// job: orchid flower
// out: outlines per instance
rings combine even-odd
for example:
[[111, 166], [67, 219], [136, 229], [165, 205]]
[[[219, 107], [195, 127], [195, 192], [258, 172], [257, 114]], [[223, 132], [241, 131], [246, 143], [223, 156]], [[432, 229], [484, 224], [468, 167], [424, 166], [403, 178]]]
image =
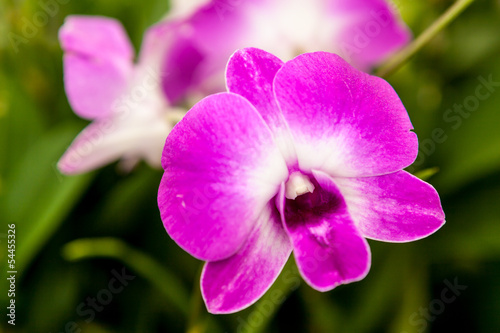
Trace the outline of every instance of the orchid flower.
[[318, 51], [326, 51], [338, 54], [360, 69], [367, 71], [407, 43], [411, 35], [408, 28], [400, 19], [396, 9], [385, 0], [235, 0], [190, 1], [178, 0], [174, 2], [175, 13], [186, 19], [178, 24], [176, 39], [168, 53], [164, 63], [165, 69], [170, 75], [163, 83], [163, 89], [172, 102], [176, 102], [190, 96], [197, 101], [208, 93], [223, 91], [224, 87], [221, 79], [228, 58], [235, 50], [247, 47], [256, 47], [267, 51], [287, 61], [300, 53]]
[[162, 25], [154, 26], [147, 32], [138, 63], [133, 63], [134, 55], [133, 48], [121, 24], [113, 19], [101, 17], [69, 16], [62, 27], [59, 36], [64, 53], [64, 81], [68, 99], [75, 113], [81, 117], [93, 121], [74, 141], [58, 163], [59, 169], [64, 173], [69, 174], [85, 172], [122, 158], [125, 167], [130, 168], [142, 158], [154, 166], [159, 166], [162, 148], [166, 137], [174, 124], [169, 116], [177, 114], [178, 110], [171, 106], [161, 88], [161, 81], [165, 75], [161, 68], [161, 64], [168, 42], [168, 29]]
[[123, 28], [116, 20], [100, 17], [70, 16], [60, 30], [60, 40], [64, 53], [64, 82], [69, 102], [76, 114], [92, 122], [74, 141], [59, 162], [58, 167], [64, 173], [69, 174], [86, 172], [119, 159], [128, 170], [143, 158], [153, 166], [159, 166], [163, 144], [173, 125], [184, 113], [179, 106], [186, 103], [190, 105], [208, 93], [224, 91], [222, 76], [228, 57], [239, 48], [254, 46], [268, 50], [288, 60], [300, 52], [322, 50], [336, 52], [346, 57], [358, 67], [367, 70], [408, 41], [410, 33], [385, 0], [268, 0], [214, 1], [200, 0], [192, 1], [178, 0], [173, 2], [171, 11], [165, 19], [147, 31], [137, 63], [133, 62], [134, 52]]
[[413, 162], [417, 156], [418, 142], [406, 110], [393, 88], [384, 80], [357, 70], [337, 55], [325, 52], [307, 53], [285, 63], [273, 55], [259, 49], [248, 48], [236, 52], [230, 59], [226, 71], [227, 92], [211, 95], [197, 103], [173, 129], [166, 141], [162, 158], [164, 173], [158, 193], [158, 204], [166, 231], [179, 246], [196, 258], [206, 261], [201, 278], [202, 295], [210, 313], [231, 313], [249, 306], [262, 296], [279, 275], [292, 251], [300, 274], [311, 287], [320, 291], [328, 291], [339, 285], [363, 279], [369, 271], [371, 256], [367, 239], [389, 242], [405, 242], [417, 240], [432, 234], [444, 224], [444, 215], [437, 192], [431, 185], [402, 170]]

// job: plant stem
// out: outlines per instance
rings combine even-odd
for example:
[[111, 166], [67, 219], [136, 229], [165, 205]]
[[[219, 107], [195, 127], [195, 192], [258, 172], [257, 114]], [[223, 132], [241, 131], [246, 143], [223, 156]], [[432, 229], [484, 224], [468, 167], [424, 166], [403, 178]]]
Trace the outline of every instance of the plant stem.
[[405, 63], [417, 52], [431, 40], [441, 31], [463, 12], [474, 0], [458, 0], [439, 18], [418, 37], [411, 43], [397, 53], [376, 71], [376, 75], [384, 78], [389, 76], [402, 66]]
[[161, 292], [162, 292], [168, 301], [183, 315], [189, 317], [189, 296], [182, 283], [175, 275], [168, 271], [165, 267], [149, 256], [129, 246], [121, 240], [110, 238], [88, 238], [75, 240], [65, 245], [63, 249], [63, 256], [66, 260], [73, 261], [100, 257], [117, 259], [122, 262], [146, 279]]
[[201, 333], [205, 332], [207, 323], [204, 319], [204, 313], [203, 302], [201, 296], [200, 282], [203, 265], [199, 270], [199, 271], [195, 280], [191, 296], [190, 307], [190, 316], [188, 319], [188, 325], [186, 333]]

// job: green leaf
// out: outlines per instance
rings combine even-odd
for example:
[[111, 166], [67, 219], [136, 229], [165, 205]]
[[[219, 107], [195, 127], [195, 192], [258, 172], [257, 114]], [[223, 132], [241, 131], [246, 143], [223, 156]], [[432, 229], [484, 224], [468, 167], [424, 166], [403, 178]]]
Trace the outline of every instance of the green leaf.
[[[3, 85], [0, 89], [0, 157], [0, 177], [7, 179], [13, 169], [13, 164], [22, 158], [29, 147], [38, 141], [44, 130], [45, 124], [36, 106], [19, 85], [12, 78], [0, 74], [0, 80], [3, 82], [9, 82], [9, 84]], [[0, 195], [5, 192], [0, 190]]]
[[19, 276], [23, 274], [31, 261], [58, 228], [68, 213], [86, 188], [93, 177], [93, 173], [69, 177], [63, 176], [56, 170], [56, 162], [79, 130], [71, 125], [64, 125], [49, 132], [42, 136], [37, 143], [30, 148], [19, 162], [14, 164], [12, 175], [5, 183], [6, 192], [4, 212], [7, 223], [16, 223], [16, 241], [17, 255], [16, 266]]

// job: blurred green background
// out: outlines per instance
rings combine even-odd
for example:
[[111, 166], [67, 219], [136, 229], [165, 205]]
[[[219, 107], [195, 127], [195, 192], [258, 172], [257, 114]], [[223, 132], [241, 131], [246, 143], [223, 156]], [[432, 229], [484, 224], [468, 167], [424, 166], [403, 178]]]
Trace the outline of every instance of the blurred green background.
[[[373, 259], [371, 271], [363, 281], [339, 287], [328, 293], [319, 293], [297, 278], [292, 259], [272, 290], [289, 296], [281, 305], [269, 301], [270, 294], [246, 311], [226, 316], [211, 316], [206, 313], [197, 288], [201, 263], [184, 252], [168, 237], [161, 222], [156, 203], [157, 189], [162, 172], [142, 164], [129, 174], [119, 174], [115, 164], [85, 175], [68, 177], [60, 174], [54, 166], [71, 141], [87, 123], [76, 116], [68, 105], [62, 82], [62, 53], [57, 42], [57, 32], [67, 14], [109, 15], [122, 21], [137, 50], [145, 29], [163, 16], [169, 8], [168, 1], [149, 0], [55, 1], [58, 10], [21, 42], [13, 44], [9, 32], [23, 37], [23, 23], [43, 11], [44, 0], [1, 0], [0, 5], [0, 205], [1, 332], [201, 332], [327, 332], [500, 332], [500, 84], [479, 88], [490, 95], [482, 99], [476, 98], [476, 89], [486, 81], [500, 82], [500, 0], [479, 0], [395, 74], [388, 78], [406, 106], [420, 140], [421, 152], [411, 172], [437, 167], [439, 171], [428, 179], [440, 192], [447, 219], [446, 225], [430, 238], [410, 244], [393, 244], [370, 241]], [[427, 1], [399, 0], [403, 18], [417, 36], [451, 5], [452, 1], [431, 0]], [[16, 327], [7, 324], [7, 224], [16, 223]], [[109, 285], [113, 278], [124, 273], [129, 278], [121, 284]], [[94, 309], [89, 305], [93, 297], [101, 300]], [[464, 105], [462, 113], [455, 112], [456, 105]]]

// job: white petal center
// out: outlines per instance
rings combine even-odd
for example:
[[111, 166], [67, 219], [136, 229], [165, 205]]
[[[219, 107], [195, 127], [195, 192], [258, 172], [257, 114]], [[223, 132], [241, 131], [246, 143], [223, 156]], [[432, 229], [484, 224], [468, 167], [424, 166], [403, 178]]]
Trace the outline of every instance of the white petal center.
[[285, 197], [288, 199], [294, 199], [301, 195], [308, 193], [313, 193], [315, 187], [314, 186], [307, 176], [299, 172], [293, 172], [289, 177], [289, 178], [285, 185]]

